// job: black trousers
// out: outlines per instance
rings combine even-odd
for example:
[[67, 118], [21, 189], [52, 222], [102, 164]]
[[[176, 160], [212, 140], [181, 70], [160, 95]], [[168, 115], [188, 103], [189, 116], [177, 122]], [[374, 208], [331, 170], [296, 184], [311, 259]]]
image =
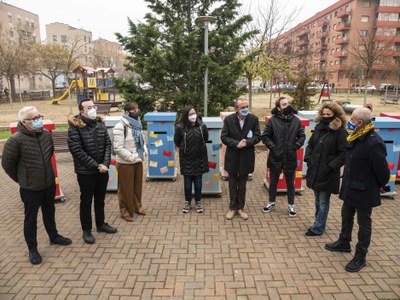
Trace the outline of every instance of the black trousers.
[[248, 174], [238, 175], [240, 174], [229, 174], [228, 178], [229, 186], [229, 190], [230, 202], [229, 206], [230, 210], [234, 210], [234, 211], [243, 209], [245, 205], [246, 189], [246, 185], [248, 177]]
[[55, 185], [53, 185], [41, 191], [33, 191], [20, 188], [20, 195], [21, 199], [24, 204], [24, 212], [25, 216], [24, 221], [24, 236], [29, 250], [36, 249], [38, 245], [37, 240], [37, 219], [39, 208], [41, 208], [43, 221], [46, 231], [49, 236], [50, 240], [54, 240], [58, 234], [55, 222], [55, 193], [56, 189]]
[[[288, 202], [289, 206], [294, 204], [295, 190], [294, 184], [295, 174], [295, 170], [291, 171], [290, 171], [283, 170], [284, 175], [285, 177], [287, 189]], [[276, 202], [277, 186], [279, 180], [279, 176], [282, 170], [278, 170], [270, 169], [270, 175], [269, 196], [269, 202]]]
[[372, 230], [372, 221], [371, 217], [372, 213], [372, 207], [362, 208], [353, 206], [343, 203], [341, 212], [342, 220], [342, 227], [340, 235], [340, 240], [346, 243], [350, 243], [351, 239], [352, 231], [354, 223], [354, 216], [357, 211], [357, 222], [359, 226], [358, 235], [358, 242], [356, 248], [355, 257], [363, 259], [366, 257], [371, 240]]
[[90, 175], [77, 174], [77, 177], [80, 188], [81, 195], [80, 198], [80, 216], [81, 226], [83, 231], [92, 230], [92, 219], [91, 208], [94, 197], [94, 203], [95, 221], [97, 227], [101, 227], [104, 223], [105, 216], [104, 211], [106, 190], [109, 177], [108, 172], [104, 173], [101, 173]]

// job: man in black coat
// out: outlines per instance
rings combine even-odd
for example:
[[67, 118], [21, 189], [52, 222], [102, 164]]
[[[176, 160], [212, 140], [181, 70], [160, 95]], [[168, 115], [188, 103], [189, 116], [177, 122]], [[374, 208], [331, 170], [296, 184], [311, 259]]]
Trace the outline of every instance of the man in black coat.
[[55, 222], [55, 195], [56, 191], [55, 180], [55, 176], [51, 161], [54, 151], [54, 145], [50, 132], [43, 128], [43, 118], [35, 107], [28, 106], [21, 109], [19, 113], [18, 131], [8, 139], [4, 147], [2, 159], [2, 166], [11, 179], [18, 183], [20, 187], [20, 193], [21, 199], [24, 205], [24, 235], [29, 251], [29, 259], [32, 264], [39, 264], [43, 261], [37, 249], [38, 245], [37, 240], [37, 217], [39, 208], [41, 208], [43, 217], [43, 222], [51, 244], [67, 245], [71, 244], [71, 240], [58, 234]]
[[97, 117], [96, 107], [91, 99], [85, 99], [80, 102], [79, 107], [80, 113], [76, 116], [70, 116], [69, 120], [68, 141], [68, 146], [74, 160], [74, 166], [81, 192], [80, 201], [80, 218], [84, 241], [89, 244], [93, 244], [95, 240], [91, 232], [92, 228], [92, 223], [91, 206], [94, 197], [94, 203], [95, 219], [98, 232], [103, 232], [112, 234], [117, 232], [117, 228], [111, 226], [105, 223], [104, 202], [109, 177], [108, 172], [111, 156], [111, 141], [102, 118]]
[[225, 117], [221, 137], [222, 143], [227, 146], [225, 157], [224, 168], [229, 174], [229, 193], [230, 199], [229, 210], [226, 216], [228, 220], [232, 220], [237, 212], [243, 220], [248, 220], [248, 215], [243, 210], [245, 205], [246, 185], [248, 175], [254, 171], [255, 161], [255, 150], [254, 146], [261, 141], [259, 125], [259, 121], [257, 117], [249, 113], [248, 102], [244, 99], [237, 99], [234, 105], [236, 113]]
[[390, 175], [390, 171], [388, 167], [386, 158], [387, 154], [385, 144], [379, 135], [375, 132], [372, 120], [372, 113], [367, 107], [354, 110], [348, 123], [349, 129], [354, 130], [347, 138], [349, 145], [347, 149], [343, 179], [339, 198], [343, 200], [342, 213], [342, 226], [340, 235], [338, 241], [325, 245], [326, 250], [341, 252], [351, 252], [350, 242], [354, 221], [354, 216], [357, 211], [357, 222], [359, 226], [358, 237], [358, 241], [354, 258], [345, 267], [346, 271], [351, 272], [357, 272], [366, 265], [366, 257], [371, 240], [372, 226], [371, 216], [373, 207], [381, 205], [380, 191], [388, 182]]
[[295, 189], [294, 185], [295, 173], [297, 166], [297, 149], [301, 148], [305, 141], [305, 135], [304, 130], [299, 119], [294, 114], [298, 112], [290, 105], [288, 99], [284, 97], [280, 97], [275, 103], [275, 107], [271, 112], [273, 116], [269, 119], [262, 135], [262, 140], [269, 150], [269, 154], [267, 164], [270, 174], [269, 197], [269, 203], [261, 210], [265, 213], [270, 212], [275, 206], [277, 187], [279, 176], [282, 170], [286, 180], [289, 209], [289, 216], [294, 218], [297, 214], [294, 204]]

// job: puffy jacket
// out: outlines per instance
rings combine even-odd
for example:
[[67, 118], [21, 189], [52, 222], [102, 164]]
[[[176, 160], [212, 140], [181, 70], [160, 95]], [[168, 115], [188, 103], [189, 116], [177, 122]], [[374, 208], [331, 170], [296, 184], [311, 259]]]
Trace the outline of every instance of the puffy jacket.
[[105, 165], [109, 168], [111, 153], [111, 141], [107, 131], [107, 129], [101, 117], [97, 117], [95, 120], [91, 120], [81, 115], [70, 116], [68, 120], [70, 126], [68, 130], [68, 146], [74, 160], [75, 172], [80, 174], [89, 175], [98, 173], [98, 166], [101, 164]]
[[340, 179], [340, 169], [343, 165], [345, 160], [347, 143], [347, 132], [344, 128], [341, 119], [336, 117], [327, 125], [320, 123], [317, 124], [313, 133], [309, 140], [304, 159], [308, 166], [306, 178], [307, 187], [316, 190], [337, 194], [339, 193]]
[[349, 205], [357, 207], [373, 207], [381, 205], [380, 188], [384, 187], [389, 182], [390, 172], [386, 159], [387, 153], [385, 144], [379, 135], [373, 129], [349, 144], [347, 149], [344, 172], [339, 198]]
[[177, 126], [174, 136], [174, 141], [175, 145], [179, 148], [180, 170], [182, 175], [197, 175], [206, 173], [209, 171], [207, 150], [206, 142], [208, 141], [208, 130], [205, 124], [201, 122], [200, 126], [196, 125], [195, 126], [187, 127], [181, 124]]
[[[116, 162], [122, 164], [134, 164], [138, 162], [143, 162], [139, 156], [136, 148], [136, 144], [133, 137], [132, 132], [132, 127], [126, 119], [121, 118], [120, 122], [117, 123], [113, 129], [113, 147], [116, 154]], [[144, 144], [144, 150], [146, 147]]]
[[292, 108], [292, 112], [288, 115], [284, 115], [276, 108], [271, 110], [272, 116], [269, 120], [261, 137], [264, 144], [268, 147], [269, 151], [267, 166], [272, 169], [280, 171], [282, 168], [288, 171], [294, 171], [297, 166], [297, 157], [296, 150], [303, 146], [305, 139], [305, 134], [299, 119], [293, 114], [298, 112]]
[[35, 191], [43, 190], [55, 184], [55, 177], [53, 168], [51, 162], [51, 158], [54, 152], [54, 146], [52, 138], [49, 132], [46, 130], [39, 132], [28, 131], [20, 121], [17, 126], [18, 131], [8, 139], [4, 146], [2, 160], [2, 166], [7, 174], [24, 189]]

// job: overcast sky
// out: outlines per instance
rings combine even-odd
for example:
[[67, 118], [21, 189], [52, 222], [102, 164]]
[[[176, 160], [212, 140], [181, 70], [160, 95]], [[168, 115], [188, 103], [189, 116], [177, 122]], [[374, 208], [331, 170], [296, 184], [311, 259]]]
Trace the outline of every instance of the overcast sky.
[[[128, 28], [127, 17], [133, 21], [142, 20], [146, 12], [148, 12], [147, 6], [144, 0], [112, 0], [94, 0], [90, 1], [76, 0], [61, 1], [53, 0], [0, 0], [1, 1], [32, 12], [38, 15], [41, 29], [41, 38], [43, 41], [46, 37], [45, 32], [45, 25], [54, 22], [61, 22], [77, 28], [82, 28], [92, 32], [93, 39], [102, 38], [112, 41], [116, 41], [114, 33], [119, 32], [126, 36]], [[288, 13], [292, 11], [294, 7], [302, 8], [296, 21], [293, 25], [301, 22], [334, 3], [338, 2], [338, 0], [280, 0], [287, 4]], [[255, 2], [262, 1], [261, 3], [265, 3], [269, 0], [241, 0], [245, 6], [251, 5], [256, 7]]]

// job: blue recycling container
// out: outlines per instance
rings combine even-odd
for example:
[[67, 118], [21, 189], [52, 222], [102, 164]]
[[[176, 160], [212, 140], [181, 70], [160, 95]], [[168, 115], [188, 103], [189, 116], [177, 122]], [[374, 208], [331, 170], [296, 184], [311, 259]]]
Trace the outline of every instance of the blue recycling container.
[[144, 115], [144, 120], [147, 124], [148, 157], [148, 172], [146, 178], [146, 182], [150, 179], [162, 179], [170, 178], [175, 182], [177, 175], [177, 169], [175, 165], [174, 137], [175, 121], [177, 116], [176, 112], [149, 112]]
[[[107, 187], [107, 191], [117, 191], [118, 187], [118, 173], [116, 167], [116, 157], [112, 154], [110, 164], [108, 172], [109, 174], [109, 179]], [[122, 116], [105, 116], [104, 118], [108, 133], [111, 139], [113, 134], [113, 132], [112, 131], [115, 125], [120, 121], [121, 117]]]
[[202, 175], [202, 194], [216, 194], [221, 195], [222, 191], [221, 189], [220, 174], [219, 172], [220, 168], [220, 131], [223, 125], [222, 121], [220, 117], [203, 117], [202, 122], [207, 126], [209, 134], [209, 138], [207, 142], [206, 141], [207, 147], [209, 172]]
[[[314, 121], [315, 117], [318, 113], [318, 110], [315, 110], [311, 111], [298, 111], [297, 116], [301, 117], [310, 121], [308, 125], [304, 127], [305, 135], [306, 137], [304, 145], [301, 147], [305, 150], [308, 144], [308, 142], [314, 130], [317, 123]], [[302, 176], [305, 177], [307, 172], [308, 167], [306, 162], [303, 162], [302, 169]]]
[[376, 117], [373, 122], [376, 131], [381, 137], [384, 141], [386, 146], [387, 152], [387, 158], [388, 166], [390, 170], [390, 178], [388, 184], [390, 191], [381, 195], [388, 196], [392, 197], [397, 193], [394, 191], [394, 187], [396, 179], [396, 174], [399, 155], [400, 147], [400, 120], [388, 117]]

